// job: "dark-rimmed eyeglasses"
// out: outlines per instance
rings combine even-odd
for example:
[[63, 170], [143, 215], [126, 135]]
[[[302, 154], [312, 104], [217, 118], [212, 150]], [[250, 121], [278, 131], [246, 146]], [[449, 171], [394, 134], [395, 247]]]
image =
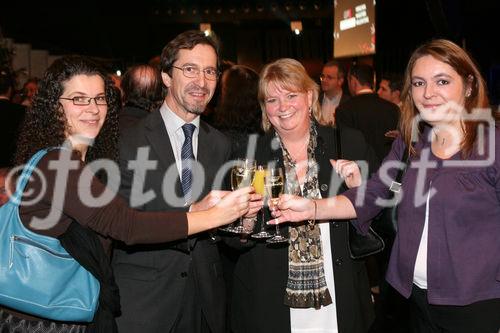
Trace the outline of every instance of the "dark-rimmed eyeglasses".
[[69, 98], [61, 97], [58, 99], [66, 100], [70, 100], [74, 103], [72, 104], [79, 106], [83, 106], [90, 105], [91, 101], [94, 100], [96, 105], [107, 105], [107, 101], [105, 96], [90, 97], [82, 96], [76, 96], [72, 98]]
[[176, 66], [171, 66], [174, 68], [178, 69], [182, 71], [184, 76], [188, 78], [195, 78], [199, 77], [201, 71], [203, 71], [205, 79], [210, 80], [215, 80], [219, 77], [220, 73], [217, 69], [213, 68], [206, 68], [202, 70], [196, 66], [187, 65], [187, 66], [180, 67]]

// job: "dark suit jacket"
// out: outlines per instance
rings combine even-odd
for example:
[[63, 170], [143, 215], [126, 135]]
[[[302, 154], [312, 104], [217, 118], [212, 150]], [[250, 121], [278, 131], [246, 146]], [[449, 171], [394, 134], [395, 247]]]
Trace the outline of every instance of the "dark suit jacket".
[[26, 110], [24, 106], [9, 102], [8, 100], [0, 99], [0, 140], [1, 144], [0, 157], [0, 167], [5, 167], [12, 166], [13, 159], [16, 149], [16, 145], [20, 126], [24, 117]]
[[[201, 306], [211, 332], [218, 333], [225, 331], [225, 290], [221, 263], [216, 245], [205, 232], [196, 236], [175, 242], [151, 246], [120, 247], [114, 252], [113, 266], [121, 297], [122, 316], [117, 319], [120, 332], [162, 333], [170, 331], [181, 310], [188, 272], [193, 271], [195, 280], [197, 300]], [[138, 147], [149, 147], [149, 160], [159, 161], [155, 170], [148, 170], [145, 176], [143, 192], [152, 190], [157, 197], [139, 208], [147, 211], [170, 210], [187, 210], [181, 205], [165, 201], [162, 192], [162, 183], [167, 191], [174, 192], [182, 199], [182, 192], [174, 155], [164, 123], [159, 111], [155, 111], [132, 127], [122, 133], [120, 147], [120, 165], [122, 178], [121, 193], [129, 198], [132, 181], [131, 171], [127, 169], [128, 161], [136, 159]], [[219, 167], [229, 159], [230, 144], [223, 134], [201, 121], [199, 130], [197, 160], [203, 165], [205, 171], [203, 190], [199, 199], [209, 192]], [[193, 182], [200, 180], [201, 175], [193, 169]], [[165, 179], [169, 167], [173, 173]]]
[[120, 128], [125, 128], [130, 127], [136, 124], [140, 119], [144, 118], [149, 115], [148, 111], [137, 107], [131, 106], [124, 106], [121, 111], [119, 115], [120, 124]]
[[339, 126], [347, 126], [361, 131], [365, 137], [366, 141], [373, 147], [380, 163], [388, 153], [392, 145], [393, 139], [385, 137], [386, 131], [398, 129], [399, 111], [397, 105], [382, 99], [375, 93], [369, 94], [362, 94], [352, 97], [347, 101], [339, 106], [336, 111], [336, 124]]
[[[290, 332], [290, 312], [288, 307], [283, 304], [288, 274], [288, 243], [275, 246], [268, 245], [264, 242], [249, 241], [247, 248], [243, 249], [235, 268], [233, 283], [233, 291], [231, 307], [232, 328], [235, 333], [258, 332], [281, 333]], [[331, 221], [330, 230], [335, 287], [335, 296], [339, 333], [359, 333], [366, 332], [373, 318], [373, 313], [367, 276], [364, 261], [357, 262], [350, 259], [347, 246], [347, 221]], [[332, 168], [328, 159], [336, 157], [334, 129], [327, 127], [318, 127], [318, 146], [316, 150], [316, 158], [319, 165], [319, 181], [322, 198], [334, 195], [341, 181]], [[372, 159], [373, 152], [366, 144], [362, 134], [355, 130], [345, 129], [342, 133], [342, 146], [344, 158], [357, 160], [362, 159]], [[271, 145], [274, 134], [267, 134], [258, 141], [256, 156], [258, 163], [264, 165], [269, 161], [277, 160], [279, 165], [283, 165], [282, 149], [272, 150]], [[282, 234], [288, 234], [287, 226], [282, 226]]]

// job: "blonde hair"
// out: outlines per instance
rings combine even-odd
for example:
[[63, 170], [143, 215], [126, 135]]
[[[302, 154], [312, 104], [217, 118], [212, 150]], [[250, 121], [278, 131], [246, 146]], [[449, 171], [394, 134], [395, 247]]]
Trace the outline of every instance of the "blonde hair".
[[311, 111], [312, 117], [316, 120], [320, 119], [321, 111], [318, 100], [319, 94], [319, 87], [317, 83], [312, 80], [301, 63], [296, 60], [288, 58], [283, 58], [266, 65], [261, 72], [258, 89], [258, 98], [262, 112], [262, 128], [267, 132], [272, 127], [265, 111], [265, 101], [268, 94], [269, 85], [272, 83], [283, 89], [294, 92], [312, 92], [312, 100]]

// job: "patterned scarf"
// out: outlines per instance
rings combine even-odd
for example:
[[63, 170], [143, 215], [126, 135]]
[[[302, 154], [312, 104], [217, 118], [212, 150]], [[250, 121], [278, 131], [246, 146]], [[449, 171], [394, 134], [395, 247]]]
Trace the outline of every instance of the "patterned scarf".
[[[323, 306], [331, 304], [332, 300], [325, 279], [323, 251], [320, 228], [306, 223], [289, 227], [290, 242], [289, 247], [289, 266], [288, 279], [284, 303], [293, 308], [312, 308], [319, 309]], [[306, 177], [301, 191], [296, 170], [296, 164], [276, 133], [283, 152], [286, 179], [285, 193], [299, 195], [308, 198], [320, 198], [318, 175], [318, 168], [314, 153], [317, 143], [317, 133], [315, 125], [311, 121], [310, 138], [307, 149], [308, 161]]]

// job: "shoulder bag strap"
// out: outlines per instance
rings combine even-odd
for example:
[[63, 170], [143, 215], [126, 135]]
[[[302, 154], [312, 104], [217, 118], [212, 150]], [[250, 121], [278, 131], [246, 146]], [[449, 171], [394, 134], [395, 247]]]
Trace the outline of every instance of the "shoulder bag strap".
[[24, 166], [23, 171], [18, 180], [17, 183], [15, 192], [11, 199], [12, 202], [16, 205], [20, 205], [23, 194], [26, 186], [36, 166], [43, 156], [47, 154], [47, 152], [56, 149], [65, 149], [61, 147], [53, 147], [40, 150], [32, 156], [28, 162]]
[[338, 125], [334, 128], [336, 140], [335, 144], [336, 148], [336, 157], [337, 159], [341, 159], [342, 158], [342, 154], [341, 139], [340, 127]]

